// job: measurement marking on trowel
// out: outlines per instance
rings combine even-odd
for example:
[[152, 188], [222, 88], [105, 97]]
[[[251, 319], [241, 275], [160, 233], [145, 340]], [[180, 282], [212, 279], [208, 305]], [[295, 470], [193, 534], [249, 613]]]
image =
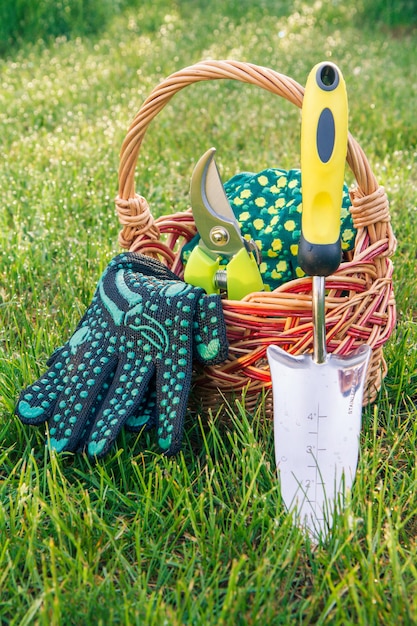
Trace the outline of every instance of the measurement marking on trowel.
[[[328, 449], [319, 447], [320, 433], [320, 420], [328, 418], [327, 414], [320, 414], [320, 406], [318, 403], [317, 408], [317, 412], [311, 413], [306, 418], [310, 420], [315, 420], [314, 428], [307, 433], [313, 437], [314, 444], [308, 445], [306, 450], [308, 454], [312, 455], [314, 460], [314, 464], [309, 464], [306, 466], [310, 469], [314, 469], [314, 499], [307, 498], [307, 502], [312, 506], [315, 515], [317, 515], [316, 506], [317, 508], [317, 490], [320, 485], [323, 489], [326, 484], [322, 481], [319, 469], [319, 454], [326, 451]], [[312, 482], [307, 478], [307, 488], [308, 490]]]

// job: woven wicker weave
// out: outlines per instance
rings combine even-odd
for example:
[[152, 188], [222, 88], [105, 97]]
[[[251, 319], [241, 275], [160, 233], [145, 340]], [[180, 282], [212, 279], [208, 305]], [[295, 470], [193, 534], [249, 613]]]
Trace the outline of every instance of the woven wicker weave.
[[[357, 234], [353, 259], [342, 263], [338, 271], [327, 279], [326, 316], [327, 346], [330, 353], [349, 354], [364, 342], [372, 346], [372, 356], [367, 375], [365, 402], [374, 400], [387, 371], [382, 350], [395, 325], [395, 303], [392, 286], [392, 263], [389, 257], [395, 249], [396, 241], [391, 228], [388, 202], [384, 189], [378, 185], [364, 152], [353, 137], [349, 134], [347, 160], [358, 185], [351, 192], [351, 210]], [[311, 280], [307, 277], [291, 281], [271, 292], [252, 293], [241, 301], [223, 300], [223, 307], [230, 345], [230, 358], [226, 363], [194, 372], [194, 388], [203, 407], [216, 409], [221, 403], [245, 390], [246, 406], [251, 410], [257, 402], [261, 392], [271, 387], [270, 373], [266, 358], [266, 349], [269, 344], [275, 344], [294, 354], [311, 351], [313, 342]], [[284, 98], [298, 107], [302, 105], [304, 88], [292, 79], [267, 68], [236, 61], [206, 61], [176, 72], [160, 83], [150, 94], [132, 122], [122, 147], [119, 172], [119, 192], [116, 202], [120, 222], [123, 227], [118, 238], [122, 247], [159, 258], [181, 277], [183, 271], [180, 255], [181, 246], [192, 238], [196, 231], [190, 210], [153, 220], [147, 201], [135, 192], [134, 177], [141, 143], [150, 123], [176, 93], [192, 83], [217, 79], [233, 79], [258, 86]], [[272, 411], [271, 394], [267, 394], [266, 412]]]

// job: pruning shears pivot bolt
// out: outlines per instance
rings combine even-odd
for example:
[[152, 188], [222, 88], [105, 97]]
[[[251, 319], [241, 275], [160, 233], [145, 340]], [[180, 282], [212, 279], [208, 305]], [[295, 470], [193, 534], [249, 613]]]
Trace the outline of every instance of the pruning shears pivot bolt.
[[220, 226], [212, 228], [210, 232], [210, 240], [214, 246], [223, 247], [228, 243], [230, 238], [228, 233], [226, 229]]

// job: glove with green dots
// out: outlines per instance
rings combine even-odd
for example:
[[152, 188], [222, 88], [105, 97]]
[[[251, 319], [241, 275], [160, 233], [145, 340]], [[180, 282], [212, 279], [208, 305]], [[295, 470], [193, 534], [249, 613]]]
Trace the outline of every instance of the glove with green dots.
[[184, 420], [191, 381], [193, 355], [203, 364], [215, 364], [227, 359], [227, 338], [220, 298], [185, 283], [159, 262], [135, 253], [123, 253], [112, 260], [101, 277], [92, 302], [69, 341], [54, 353], [48, 363], [49, 369], [40, 379], [21, 393], [16, 409], [17, 416], [27, 425], [48, 422], [51, 446], [58, 451], [76, 451], [85, 448], [89, 456], [99, 458], [106, 454], [125, 423], [133, 430], [157, 424], [159, 445], [167, 455], [175, 454], [181, 447]]

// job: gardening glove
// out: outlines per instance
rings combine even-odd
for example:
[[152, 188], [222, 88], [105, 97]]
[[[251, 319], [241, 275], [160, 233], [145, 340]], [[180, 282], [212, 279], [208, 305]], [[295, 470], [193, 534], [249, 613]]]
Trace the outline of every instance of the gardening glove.
[[191, 380], [193, 355], [204, 364], [221, 363], [227, 356], [228, 348], [220, 298], [216, 295], [207, 296], [203, 290], [187, 284], [156, 260], [134, 253], [123, 253], [112, 260], [100, 279], [92, 302], [69, 341], [54, 353], [48, 363], [49, 369], [41, 378], [21, 393], [15, 412], [24, 424], [36, 424], [48, 422], [51, 446], [58, 451], [75, 451], [85, 447], [89, 456], [98, 458], [106, 454], [126, 421], [130, 419], [132, 428], [150, 425], [157, 415], [158, 443], [167, 455], [175, 454], [181, 447], [183, 426]]

